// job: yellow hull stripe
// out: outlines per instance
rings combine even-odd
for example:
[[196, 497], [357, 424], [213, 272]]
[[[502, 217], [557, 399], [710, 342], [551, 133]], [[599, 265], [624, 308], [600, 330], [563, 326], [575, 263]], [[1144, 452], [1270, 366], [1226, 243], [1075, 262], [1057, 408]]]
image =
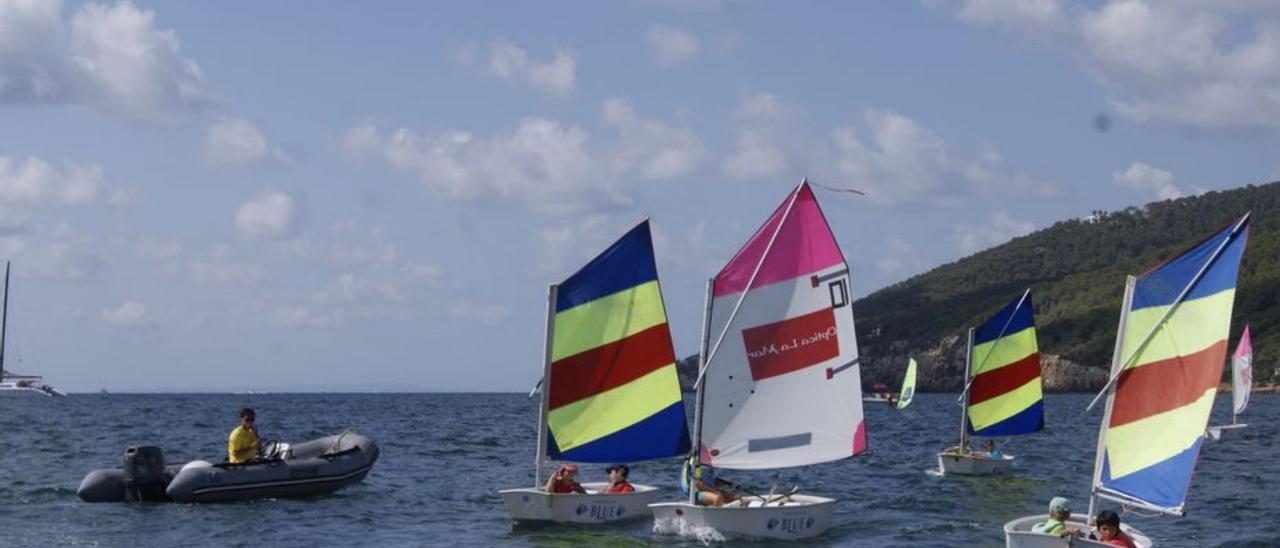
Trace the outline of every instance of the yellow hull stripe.
[[968, 416], [974, 430], [980, 430], [1005, 420], [1026, 409], [1042, 399], [1041, 379], [1038, 375], [1036, 378], [1013, 390], [995, 398], [990, 399], [969, 407]]
[[680, 391], [672, 388], [678, 385], [677, 371], [674, 362], [626, 384], [548, 412], [547, 423], [555, 437], [556, 444], [562, 452], [612, 434], [641, 421], [670, 406], [681, 399]]
[[[1138, 367], [1144, 364], [1196, 353], [1227, 338], [1235, 292], [1232, 288], [1199, 299], [1184, 301], [1173, 315], [1169, 318], [1146, 346], [1138, 357], [1130, 362], [1128, 368]], [[1170, 306], [1161, 306], [1134, 310], [1129, 313], [1125, 333], [1124, 359], [1128, 359], [1142, 340], [1165, 313]]]
[[1204, 433], [1200, 430], [1186, 428], [1192, 424], [1206, 425], [1216, 392], [1216, 388], [1208, 390], [1196, 401], [1185, 406], [1121, 426], [1108, 429], [1106, 443], [1111, 475], [1113, 479], [1147, 468], [1189, 449]]
[[975, 376], [1016, 362], [1039, 350], [1038, 346], [1035, 327], [1031, 326], [1018, 332], [975, 346], [972, 351], [970, 376]]
[[560, 312], [555, 317], [552, 356], [552, 362], [601, 346], [620, 340], [667, 321], [657, 280], [653, 280]]

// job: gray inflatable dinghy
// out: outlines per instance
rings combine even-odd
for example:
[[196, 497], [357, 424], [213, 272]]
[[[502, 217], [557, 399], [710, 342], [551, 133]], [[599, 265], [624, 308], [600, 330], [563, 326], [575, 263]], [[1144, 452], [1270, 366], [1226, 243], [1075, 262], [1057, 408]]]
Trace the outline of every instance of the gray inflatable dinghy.
[[340, 434], [290, 446], [276, 443], [267, 454], [272, 457], [234, 464], [194, 461], [181, 465], [165, 465], [160, 447], [132, 447], [126, 450], [124, 468], [94, 470], [84, 478], [76, 493], [87, 502], [158, 501], [195, 502], [234, 501], [261, 498], [294, 498], [330, 493], [364, 479], [379, 456], [378, 446], [366, 436], [350, 432]]

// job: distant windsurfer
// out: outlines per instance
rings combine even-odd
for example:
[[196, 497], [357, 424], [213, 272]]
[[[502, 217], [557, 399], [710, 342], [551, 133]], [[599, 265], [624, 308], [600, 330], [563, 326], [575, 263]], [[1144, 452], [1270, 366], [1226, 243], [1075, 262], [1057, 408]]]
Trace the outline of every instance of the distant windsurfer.
[[228, 440], [228, 463], [242, 463], [253, 459], [257, 457], [261, 448], [261, 444], [255, 424], [255, 411], [251, 408], [245, 407], [239, 411], [240, 423], [230, 434]]

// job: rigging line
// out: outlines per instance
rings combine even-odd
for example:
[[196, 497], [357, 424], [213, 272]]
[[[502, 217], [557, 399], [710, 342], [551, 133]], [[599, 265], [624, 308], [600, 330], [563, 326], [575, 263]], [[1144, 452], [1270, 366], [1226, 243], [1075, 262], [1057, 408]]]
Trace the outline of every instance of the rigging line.
[[854, 194], [862, 196], [866, 196], [866, 192], [857, 189], [836, 187], [829, 186], [817, 183], [811, 180], [808, 181], [810, 185], [829, 191], [836, 192], [842, 192]]

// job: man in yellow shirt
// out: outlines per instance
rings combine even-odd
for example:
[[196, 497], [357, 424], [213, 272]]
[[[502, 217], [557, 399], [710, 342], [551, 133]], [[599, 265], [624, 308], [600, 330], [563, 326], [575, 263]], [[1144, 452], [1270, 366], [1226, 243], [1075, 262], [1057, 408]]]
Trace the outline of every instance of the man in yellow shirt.
[[246, 407], [239, 411], [240, 423], [230, 434], [228, 440], [228, 462], [233, 463], [241, 463], [257, 457], [260, 449], [260, 443], [257, 430], [254, 424], [255, 418], [254, 409]]

